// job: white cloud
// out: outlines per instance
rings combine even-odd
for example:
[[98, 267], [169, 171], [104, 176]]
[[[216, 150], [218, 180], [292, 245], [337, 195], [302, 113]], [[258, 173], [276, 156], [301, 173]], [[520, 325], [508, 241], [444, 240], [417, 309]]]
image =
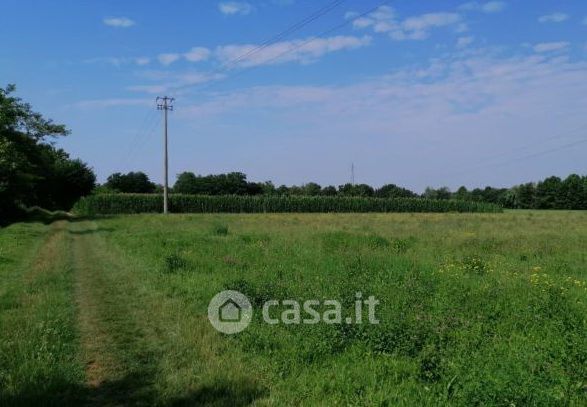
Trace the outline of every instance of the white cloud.
[[464, 48], [468, 46], [474, 42], [474, 37], [470, 36], [466, 36], [468, 37], [461, 37], [457, 39], [457, 47], [460, 48]]
[[136, 64], [141, 66], [148, 65], [150, 62], [150, 58], [146, 57], [138, 57], [140, 58], [135, 58], [135, 62]]
[[294, 61], [304, 63], [312, 62], [318, 58], [328, 53], [348, 49], [354, 49], [366, 46], [370, 44], [371, 40], [369, 36], [358, 37], [354, 36], [341, 36], [343, 35], [324, 38], [312, 38], [278, 42], [262, 48], [255, 44], [235, 45], [218, 46], [215, 51], [215, 56], [221, 63], [243, 67], [249, 67], [261, 65], [270, 65]]
[[158, 57], [157, 57], [160, 63], [166, 66], [171, 64], [176, 61], [180, 58], [180, 55], [176, 53], [162, 53], [164, 54], [159, 54]]
[[245, 2], [237, 2], [232, 1], [228, 2], [222, 2], [218, 4], [219, 11], [226, 15], [232, 15], [239, 14], [244, 15], [248, 14], [252, 11], [252, 7], [249, 3]]
[[104, 18], [103, 21], [104, 24], [110, 26], [120, 28], [126, 28], [136, 25], [135, 21], [132, 20], [126, 17], [110, 17], [108, 18]]
[[150, 63], [150, 58], [144, 57], [133, 58], [127, 57], [99, 57], [87, 59], [83, 61], [84, 63], [95, 64], [106, 64], [111, 65], [115, 67], [120, 67], [124, 65], [135, 64], [141, 66], [146, 65]]
[[191, 62], [196, 62], [203, 61], [207, 60], [210, 56], [211, 52], [209, 49], [202, 47], [194, 47], [189, 51], [184, 54], [185, 59]]
[[[519, 165], [514, 162], [523, 146], [534, 152], [562, 144], [561, 140], [543, 141], [548, 138], [582, 125], [584, 117], [574, 107], [587, 104], [587, 62], [572, 62], [556, 57], [551, 58], [541, 55], [502, 57], [489, 50], [456, 58], [452, 55], [433, 61], [426, 67], [400, 69], [392, 74], [341, 86], [267, 86], [198, 95], [199, 101], [183, 107], [177, 117], [221, 140], [235, 133], [235, 127], [224, 126], [227, 117], [245, 117], [235, 124], [243, 133], [243, 140], [254, 133], [255, 141], [267, 146], [261, 153], [243, 141], [227, 151], [227, 156], [249, 153], [248, 160], [256, 163], [249, 167], [259, 174], [269, 171], [287, 174], [298, 168], [295, 157], [305, 153], [311, 156], [295, 175], [315, 177], [317, 182], [338, 182], [336, 173], [352, 160], [359, 163], [364, 178], [373, 184], [389, 182], [389, 174], [397, 174], [395, 181], [421, 189], [429, 185], [445, 185], [458, 188], [459, 183], [517, 183], [516, 178], [539, 178], [543, 172], [564, 171], [570, 167], [568, 153], [549, 156], [547, 160], [525, 161]], [[484, 171], [467, 171], [465, 175], [454, 176], [445, 173], [473, 169], [490, 159], [492, 163], [514, 160], [513, 167], [496, 166]], [[246, 124], [252, 121], [264, 124], [247, 133]]]
[[561, 12], [558, 12], [547, 15], [543, 15], [537, 20], [541, 23], [558, 23], [563, 22], [569, 19], [569, 15]]
[[194, 85], [201, 84], [224, 78], [226, 75], [203, 72], [197, 72], [191, 71], [176, 73], [178, 72], [160, 71], [146, 71], [139, 75], [149, 80], [155, 81], [160, 83], [152, 84], [136, 85], [127, 87], [127, 90], [144, 93], [153, 94], [159, 94], [175, 90], [188, 85]]
[[567, 49], [570, 45], [570, 44], [571, 43], [562, 41], [560, 42], [549, 42], [536, 44], [533, 48], [535, 52], [540, 53], [544, 53], [556, 51], [559, 51]]
[[506, 6], [506, 3], [502, 1], [490, 1], [490, 2], [483, 4], [481, 10], [486, 13], [494, 13], [499, 12], [504, 10]]
[[153, 94], [159, 94], [164, 92], [167, 90], [167, 86], [163, 85], [137, 85], [133, 86], [130, 86], [126, 88], [128, 90], [133, 92], [137, 92]]
[[[393, 39], [398, 41], [407, 40], [421, 40], [426, 39], [429, 35], [431, 30], [438, 28], [452, 26], [460, 32], [459, 27], [464, 27], [460, 14], [445, 12], [431, 13], [410, 17], [400, 21], [397, 17], [395, 10], [391, 7], [387, 6], [381, 6], [374, 12], [353, 21], [353, 27], [359, 29], [370, 28], [377, 33], [387, 33]], [[353, 18], [353, 13], [347, 13], [347, 18]]]
[[86, 100], [80, 101], [74, 104], [75, 107], [84, 109], [91, 108], [103, 108], [123, 106], [149, 106], [153, 105], [153, 99], [118, 98], [114, 98], [112, 99], [102, 99]]
[[449, 26], [460, 22], [461, 18], [459, 14], [453, 13], [429, 13], [416, 17], [412, 17], [405, 20], [401, 25], [403, 32], [391, 32], [392, 38], [400, 39], [423, 39], [427, 38], [430, 30], [434, 28]]
[[495, 13], [503, 11], [507, 5], [504, 1], [492, 1], [481, 3], [476, 1], [472, 1], [461, 5], [458, 9], [465, 11], [477, 11], [489, 14], [491, 13]]

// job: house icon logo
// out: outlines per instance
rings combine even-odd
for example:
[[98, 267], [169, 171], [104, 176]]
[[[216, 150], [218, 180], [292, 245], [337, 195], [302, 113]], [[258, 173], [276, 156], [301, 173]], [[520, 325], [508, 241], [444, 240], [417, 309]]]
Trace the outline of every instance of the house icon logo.
[[210, 302], [208, 308], [208, 318], [215, 329], [226, 334], [234, 334], [242, 331], [248, 326], [252, 319], [253, 312], [251, 303], [245, 295], [237, 291], [227, 290], [219, 293], [214, 296]]
[[225, 322], [239, 322], [242, 317], [242, 310], [239, 304], [230, 297], [220, 308], [219, 313], [219, 317], [220, 321]]

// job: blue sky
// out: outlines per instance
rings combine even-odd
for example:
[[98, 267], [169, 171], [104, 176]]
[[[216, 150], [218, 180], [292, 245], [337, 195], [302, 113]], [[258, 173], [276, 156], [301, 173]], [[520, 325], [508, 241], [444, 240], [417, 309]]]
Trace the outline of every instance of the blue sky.
[[[356, 166], [356, 181], [377, 185], [395, 183], [421, 191], [427, 186], [507, 186], [555, 174], [586, 173], [587, 127], [587, 3], [583, 1], [510, 0], [506, 1], [392, 1], [382, 5], [382, 1], [282, 0], [244, 1], [181, 0], [163, 1], [61, 1], [3, 0], [0, 27], [4, 44], [0, 51], [1, 84], [16, 83], [19, 95], [49, 117], [66, 124], [73, 133], [58, 143], [73, 155], [89, 162], [103, 182], [110, 173], [143, 170], [160, 183], [162, 170], [161, 112], [155, 110], [154, 97], [166, 94], [176, 96], [175, 109], [170, 116], [170, 174], [187, 170], [202, 174], [242, 170], [254, 181], [272, 180], [277, 184], [299, 184], [310, 182], [338, 185], [349, 181], [351, 162]], [[319, 18], [259, 50], [260, 45], [329, 4], [333, 6]]]

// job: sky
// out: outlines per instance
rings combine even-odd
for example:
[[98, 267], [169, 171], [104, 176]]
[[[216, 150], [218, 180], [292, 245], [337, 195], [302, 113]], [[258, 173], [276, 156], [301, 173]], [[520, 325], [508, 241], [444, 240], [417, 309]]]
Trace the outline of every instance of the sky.
[[0, 86], [16, 83], [18, 94], [38, 111], [71, 129], [71, 134], [55, 143], [94, 168], [101, 183], [113, 172], [144, 171], [156, 182], [163, 182], [162, 113], [156, 109], [156, 96], [175, 96], [174, 109], [169, 115], [170, 184], [183, 171], [205, 174], [238, 171], [246, 173], [250, 181], [272, 181], [277, 185], [316, 182], [322, 185], [339, 185], [350, 181], [353, 163], [356, 182], [378, 186], [391, 182], [420, 192], [427, 186], [469, 187], [508, 186], [556, 175], [587, 174], [587, 3], [583, 0], [432, 1], [314, 0], [217, 1], [213, 0], [51, 0], [2, 0], [0, 19]]

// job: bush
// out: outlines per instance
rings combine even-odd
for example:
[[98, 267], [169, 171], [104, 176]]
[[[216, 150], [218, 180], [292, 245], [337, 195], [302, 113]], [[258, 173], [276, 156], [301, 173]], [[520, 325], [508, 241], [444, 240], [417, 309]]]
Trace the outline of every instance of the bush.
[[[363, 197], [297, 196], [239, 196], [235, 195], [213, 196], [172, 194], [170, 198], [169, 207], [170, 211], [176, 213], [287, 213], [291, 212], [306, 213], [355, 213], [378, 212], [502, 212], [501, 207], [491, 204], [476, 202], [449, 200], [435, 200], [415, 198], [398, 198], [390, 199]], [[151, 213], [157, 213], [162, 212], [163, 204], [163, 196], [158, 194], [101, 194], [85, 197], [77, 202], [73, 209], [74, 213], [82, 215]]]

